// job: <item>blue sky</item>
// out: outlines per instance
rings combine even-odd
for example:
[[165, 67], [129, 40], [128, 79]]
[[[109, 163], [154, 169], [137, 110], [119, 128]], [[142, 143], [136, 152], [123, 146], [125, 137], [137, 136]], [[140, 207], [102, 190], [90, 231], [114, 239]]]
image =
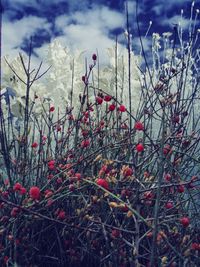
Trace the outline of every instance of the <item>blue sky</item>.
[[[114, 44], [116, 34], [118, 34], [120, 42], [123, 42], [125, 26], [124, 0], [53, 0], [2, 0], [3, 10], [3, 45], [3, 55], [8, 54], [14, 55], [21, 51], [27, 51], [28, 44], [31, 36], [33, 36], [34, 48], [34, 53], [35, 57], [42, 58], [45, 50], [49, 42], [57, 37], [64, 45], [91, 51], [99, 50], [103, 51]], [[144, 35], [149, 25], [149, 21], [152, 20], [152, 26], [149, 32], [149, 38], [154, 31], [160, 33], [171, 31], [174, 23], [179, 23], [181, 10], [182, 8], [184, 12], [182, 22], [182, 26], [186, 29], [188, 25], [192, 1], [188, 0], [139, 0], [139, 17], [142, 36]], [[134, 38], [133, 45], [137, 46], [138, 40], [135, 19], [135, 0], [128, 1], [129, 6], [131, 30]], [[194, 3], [194, 10], [200, 7], [200, 1], [198, 0]], [[149, 45], [150, 39], [147, 38], [145, 42], [146, 47]]]

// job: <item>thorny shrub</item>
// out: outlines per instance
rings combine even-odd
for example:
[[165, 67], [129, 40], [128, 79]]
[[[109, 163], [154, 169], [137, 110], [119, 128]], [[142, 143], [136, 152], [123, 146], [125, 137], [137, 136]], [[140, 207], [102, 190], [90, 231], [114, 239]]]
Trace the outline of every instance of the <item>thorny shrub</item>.
[[[15, 64], [7, 63], [12, 73], [6, 88], [1, 94], [0, 140], [1, 164], [0, 197], [0, 266], [151, 266], [200, 266], [199, 185], [199, 135], [200, 127], [199, 104], [199, 81], [198, 66], [199, 56], [197, 48], [198, 34], [195, 24], [191, 23], [191, 27], [187, 42], [183, 41], [181, 28], [175, 27], [173, 34], [165, 33], [162, 38], [157, 34], [153, 34], [152, 55], [152, 66], [148, 62], [143, 52], [144, 69], [138, 65], [137, 92], [137, 103], [134, 102], [135, 84], [132, 79], [133, 53], [128, 41], [127, 62], [119, 65], [117, 43], [114, 50], [113, 65], [107, 69], [107, 76], [113, 89], [107, 88], [95, 71], [101, 72], [98, 65], [98, 55], [94, 53], [91, 57], [91, 63], [86, 71], [75, 77], [74, 64], [68, 72], [72, 79], [68, 93], [65, 108], [56, 106], [56, 100], [42, 98], [37, 96], [45, 85], [37, 84], [40, 74], [41, 65], [36, 72], [31, 69], [31, 48], [27, 62], [21, 54]], [[81, 89], [78, 95], [74, 93], [77, 85]], [[59, 80], [59, 85], [64, 88], [64, 84]], [[58, 65], [56, 69], [60, 76]], [[52, 72], [50, 79], [54, 79]]]

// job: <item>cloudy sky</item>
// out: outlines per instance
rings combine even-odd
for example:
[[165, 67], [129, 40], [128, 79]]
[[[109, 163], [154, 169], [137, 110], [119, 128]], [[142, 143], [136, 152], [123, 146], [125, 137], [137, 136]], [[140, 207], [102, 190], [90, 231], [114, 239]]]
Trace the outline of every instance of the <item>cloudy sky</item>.
[[[31, 0], [1, 0], [3, 8], [3, 26], [2, 45], [3, 55], [9, 54], [14, 55], [20, 51], [25, 51], [26, 53], [31, 35], [33, 39], [34, 53], [35, 58], [42, 58], [49, 42], [57, 37], [64, 45], [90, 51], [96, 51], [96, 49], [102, 52], [108, 47], [110, 47], [114, 44], [116, 35], [118, 35], [119, 41], [123, 43], [124, 39], [125, 23], [125, 0]], [[192, 0], [139, 0], [139, 18], [141, 30], [141, 34], [144, 36], [149, 26], [149, 22], [152, 21], [152, 26], [146, 39], [146, 45], [148, 45], [148, 41], [153, 32], [160, 32], [172, 31], [174, 25], [180, 21], [181, 8], [183, 11], [182, 26], [186, 29], [189, 24]], [[133, 37], [133, 45], [137, 46], [138, 42], [137, 30], [135, 20], [135, 0], [131, 0], [128, 2], [130, 17], [130, 24]], [[200, 0], [197, 0], [194, 4], [194, 10], [200, 8]]]

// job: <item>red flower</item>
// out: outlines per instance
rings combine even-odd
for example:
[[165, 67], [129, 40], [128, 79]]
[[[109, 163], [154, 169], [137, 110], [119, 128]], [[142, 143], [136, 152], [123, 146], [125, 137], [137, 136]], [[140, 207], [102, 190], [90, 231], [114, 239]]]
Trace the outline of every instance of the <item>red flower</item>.
[[100, 106], [103, 102], [103, 98], [97, 96], [96, 99], [96, 101]]
[[97, 56], [98, 55], [94, 54], [93, 53], [92, 58], [95, 62], [97, 60]]
[[115, 109], [115, 105], [113, 104], [112, 103], [109, 107], [109, 111], [114, 111]]
[[118, 109], [120, 112], [125, 112], [126, 111], [126, 107], [124, 105], [120, 105]]
[[88, 147], [90, 144], [90, 140], [88, 139], [84, 140], [81, 142], [81, 147], [84, 148]]
[[180, 219], [180, 223], [181, 223], [183, 227], [188, 227], [190, 223], [190, 219], [187, 217], [183, 217]]
[[104, 179], [101, 178], [97, 179], [97, 184], [102, 187], [106, 189], [107, 191], [109, 189], [109, 185], [107, 181]]
[[20, 191], [22, 187], [23, 186], [19, 183], [16, 183], [13, 188], [14, 191]]
[[35, 142], [30, 146], [33, 148], [37, 148], [38, 147], [38, 143], [36, 142]]
[[54, 106], [51, 106], [49, 110], [49, 112], [54, 112], [55, 108]]
[[33, 186], [32, 188], [31, 186], [29, 193], [30, 197], [34, 200], [38, 200], [40, 197], [40, 190], [37, 186]]
[[142, 122], [138, 121], [137, 123], [136, 121], [134, 128], [139, 131], [143, 131], [144, 130], [144, 126]]
[[105, 95], [104, 98], [105, 101], [107, 102], [111, 101], [112, 97], [109, 95]]
[[144, 151], [144, 147], [142, 143], [140, 143], [136, 145], [136, 148], [137, 152], [140, 152]]

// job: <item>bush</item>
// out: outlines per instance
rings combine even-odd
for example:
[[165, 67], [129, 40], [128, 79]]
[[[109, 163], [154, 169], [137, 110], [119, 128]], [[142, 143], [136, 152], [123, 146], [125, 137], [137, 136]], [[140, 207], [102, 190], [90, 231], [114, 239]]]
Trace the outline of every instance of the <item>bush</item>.
[[[144, 67], [139, 56], [134, 56], [129, 43], [126, 52], [127, 61], [123, 62], [118, 54], [118, 49], [114, 49], [114, 63], [102, 70], [97, 64], [99, 55], [93, 54], [91, 58], [92, 62], [85, 74], [75, 77], [75, 65], [71, 64], [71, 69], [67, 74], [72, 80], [68, 82], [67, 97], [64, 96], [65, 83], [63, 78], [53, 84], [57, 70], [59, 78], [61, 73], [54, 64], [50, 70], [49, 82], [39, 83], [41, 66], [35, 71], [30, 68], [31, 53], [27, 61], [22, 55], [12, 63], [6, 61], [12, 73], [12, 81], [5, 75], [7, 86], [1, 94], [1, 129], [0, 133], [1, 148], [0, 233], [1, 265], [14, 266], [183, 266], [198, 266], [200, 249], [199, 226], [199, 117], [198, 109], [199, 93], [198, 58], [195, 53], [197, 35], [190, 36], [187, 43], [177, 39], [180, 35], [180, 29], [175, 27], [171, 43], [169, 34], [164, 34], [162, 39], [158, 34], [153, 34], [153, 62], [150, 66], [143, 53]], [[59, 99], [51, 98], [51, 90], [45, 98], [48, 86], [54, 90], [54, 98], [60, 86]], [[162, 41], [166, 50], [158, 52]], [[62, 96], [64, 101], [60, 105]]]

